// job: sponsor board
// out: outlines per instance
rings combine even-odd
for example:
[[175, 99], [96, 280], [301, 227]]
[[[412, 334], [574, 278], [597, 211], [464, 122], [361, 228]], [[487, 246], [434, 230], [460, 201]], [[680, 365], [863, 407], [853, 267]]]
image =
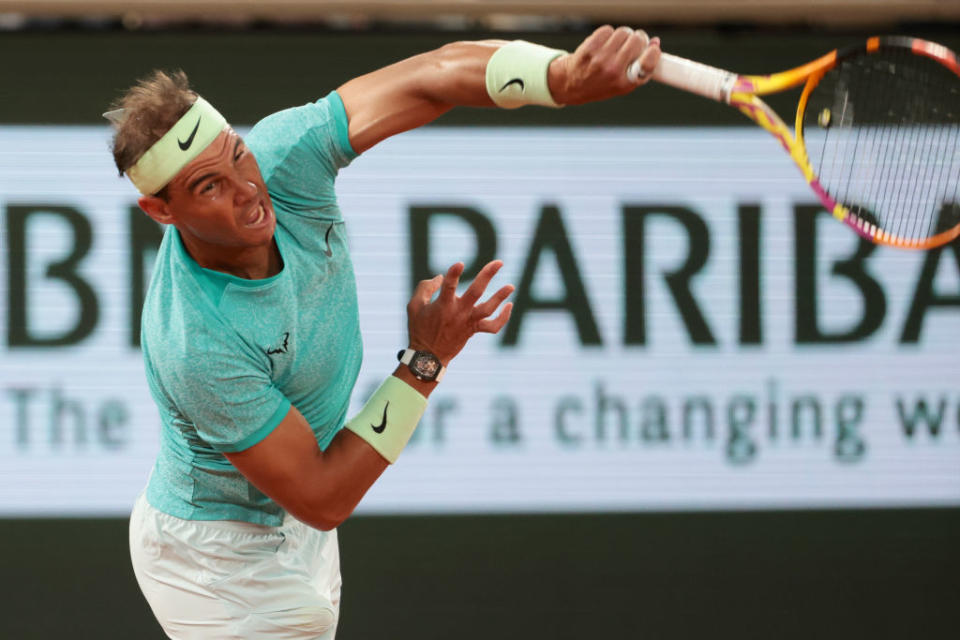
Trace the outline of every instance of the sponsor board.
[[[765, 133], [748, 128], [520, 129], [429, 128], [395, 137], [364, 154], [339, 174], [338, 192], [357, 273], [365, 354], [352, 412], [395, 366], [395, 353], [406, 344], [405, 304], [415, 283], [462, 259], [469, 273], [494, 256], [506, 262], [492, 286], [515, 283], [513, 319], [500, 336], [478, 335], [451, 365], [407, 451], [370, 491], [358, 510], [367, 513], [590, 511], [960, 505], [960, 371], [954, 353], [960, 321], [960, 248], [921, 253], [869, 246], [822, 211], [793, 165]], [[136, 192], [116, 175], [107, 150], [108, 130], [100, 127], [1, 127], [0, 132], [0, 350], [0, 515], [118, 515], [126, 512], [146, 481], [158, 443], [159, 421], [145, 382], [138, 340], [140, 306], [161, 231], [136, 208]]]

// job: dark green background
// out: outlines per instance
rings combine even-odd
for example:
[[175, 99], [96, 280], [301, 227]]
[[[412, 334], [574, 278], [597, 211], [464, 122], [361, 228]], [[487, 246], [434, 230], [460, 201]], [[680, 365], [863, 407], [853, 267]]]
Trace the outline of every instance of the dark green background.
[[[339, 639], [576, 639], [641, 638], [646, 639], [739, 638], [811, 640], [815, 638], [910, 639], [956, 638], [960, 596], [960, 511], [944, 510], [835, 511], [606, 515], [423, 517], [357, 517], [340, 528], [344, 586]], [[0, 638], [163, 638], [135, 584], [128, 560], [125, 522], [118, 520], [0, 520], [5, 615], [0, 620]]]
[[[356, 517], [340, 530], [345, 586], [339, 639], [622, 638], [957, 638], [960, 632], [960, 509], [892, 509], [723, 513], [519, 515], [436, 517]], [[197, 88], [236, 124], [249, 124], [273, 110], [317, 98], [349, 78], [405, 56], [459, 38], [480, 38], [487, 34], [421, 33], [336, 33], [303, 29], [235, 31], [180, 30], [136, 33], [61, 29], [0, 34], [0, 123], [96, 124], [109, 101], [137, 77], [156, 67], [186, 69]], [[0, 520], [0, 573], [4, 586], [0, 638], [162, 638], [134, 582], [128, 559], [125, 520]], [[733, 110], [662, 87], [649, 87], [627, 98], [587, 107], [558, 110], [454, 110], [438, 124], [517, 125], [678, 125], [747, 123]], [[697, 31], [659, 30], [666, 50], [746, 73], [775, 72], [872, 34], [857, 32], [762, 31], [729, 28]], [[960, 33], [955, 24], [893, 30], [928, 37], [960, 50]], [[500, 34], [572, 48], [585, 33]], [[796, 97], [771, 100], [787, 114]]]
[[[186, 70], [196, 88], [235, 124], [251, 124], [274, 110], [316, 99], [349, 79], [399, 59], [459, 39], [519, 37], [573, 50], [588, 32], [502, 34], [464, 33], [353, 33], [312, 31], [304, 29], [228, 31], [216, 32], [184, 29], [177, 31], [133, 32], [50, 31], [0, 34], [0, 123], [99, 124], [108, 103], [139, 77], [156, 68]], [[440, 118], [439, 124], [476, 125], [654, 125], [743, 124], [748, 121], [731, 108], [653, 84], [624, 99], [559, 110], [529, 108], [507, 112], [490, 109], [457, 109]], [[743, 73], [771, 73], [797, 66], [840, 46], [859, 43], [874, 33], [846, 31], [832, 33], [730, 29], [692, 31], [650, 30], [661, 36], [664, 50]], [[944, 25], [887, 30], [927, 37], [960, 51], [960, 27]], [[769, 100], [791, 122], [797, 94], [790, 94]]]

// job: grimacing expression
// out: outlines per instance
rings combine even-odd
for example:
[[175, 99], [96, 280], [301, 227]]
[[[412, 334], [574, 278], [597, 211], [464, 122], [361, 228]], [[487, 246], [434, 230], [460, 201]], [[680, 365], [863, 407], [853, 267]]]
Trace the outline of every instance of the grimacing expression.
[[276, 223], [275, 214], [256, 160], [239, 135], [228, 127], [196, 158], [185, 166], [167, 186], [168, 204], [174, 224], [182, 234], [187, 234], [203, 244], [241, 248], [263, 245], [272, 239]]

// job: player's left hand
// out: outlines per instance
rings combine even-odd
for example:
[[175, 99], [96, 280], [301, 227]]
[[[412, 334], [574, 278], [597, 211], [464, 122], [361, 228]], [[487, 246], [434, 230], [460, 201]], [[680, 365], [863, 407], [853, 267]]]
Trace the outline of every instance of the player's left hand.
[[[505, 285], [483, 302], [479, 301], [491, 280], [504, 263], [495, 259], [483, 267], [461, 297], [456, 295], [459, 279], [464, 270], [464, 264], [459, 262], [450, 267], [445, 275], [420, 282], [407, 306], [410, 348], [431, 351], [446, 367], [462, 349], [470, 338], [477, 333], [498, 333], [508, 321], [512, 310], [512, 303], [500, 306], [514, 290], [513, 285]], [[491, 318], [499, 307], [501, 313]], [[438, 290], [440, 295], [431, 301]]]
[[[623, 26], [615, 29], [608, 24], [597, 29], [581, 43], [573, 53], [558, 57], [551, 63], [548, 73], [549, 87], [554, 100], [560, 104], [573, 105], [601, 100], [628, 93], [637, 87], [648, 82], [660, 56], [660, 41], [657, 37], [649, 38], [645, 31]], [[635, 82], [627, 77], [627, 68], [638, 58], [643, 71]]]

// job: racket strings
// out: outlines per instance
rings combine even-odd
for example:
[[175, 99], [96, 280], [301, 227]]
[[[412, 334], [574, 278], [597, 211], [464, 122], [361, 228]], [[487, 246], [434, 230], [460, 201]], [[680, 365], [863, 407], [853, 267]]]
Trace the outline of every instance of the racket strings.
[[[888, 149], [902, 149], [898, 143], [903, 130], [898, 126], [880, 125], [880, 133], [875, 139], [875, 143], [869, 151], [868, 157], [880, 157], [886, 153]], [[900, 166], [900, 162], [890, 162], [882, 165], [873, 173], [868, 192], [867, 202], [877, 202], [882, 198], [884, 186], [891, 180], [893, 171]], [[881, 105], [890, 102], [896, 94], [892, 83], [886, 82], [881, 85], [881, 92], [876, 96]], [[882, 228], [889, 230], [880, 220], [876, 219], [873, 223]]]
[[[920, 88], [908, 98], [909, 107], [904, 119], [908, 122], [904, 128], [911, 134], [911, 148], [919, 150], [922, 154], [911, 166], [903, 185], [907, 201], [901, 204], [910, 211], [901, 224], [902, 230], [900, 235], [913, 238], [929, 237], [936, 233], [939, 221], [951, 200], [956, 200], [956, 178], [952, 182], [953, 189], [951, 193], [949, 180], [950, 172], [944, 172], [954, 161], [956, 145], [950, 145], [950, 134], [949, 121], [950, 102], [942, 97], [949, 94], [949, 85], [936, 76], [922, 73], [912, 74], [913, 69], [908, 66], [905, 71], [905, 79]], [[957, 136], [958, 123], [955, 119], [952, 136], [955, 143]], [[904, 59], [913, 62], [915, 57], [903, 54]]]
[[960, 80], [953, 72], [926, 58], [914, 55], [907, 49], [885, 49], [878, 53], [849, 58], [825, 75], [810, 96], [804, 118], [806, 147], [810, 158], [817, 158], [815, 171], [825, 190], [862, 220], [904, 239], [923, 239], [960, 223]]
[[[938, 127], [935, 146], [947, 150], [947, 158], [953, 159], [958, 156], [958, 149], [957, 142], [960, 136], [954, 136], [952, 142], [943, 128]], [[953, 226], [949, 221], [951, 202], [945, 202], [932, 221], [933, 226], [929, 235], [934, 235]], [[930, 183], [924, 195], [924, 201], [932, 201], [936, 194], [933, 189], [933, 184], [939, 184], [950, 178], [951, 161], [940, 162], [940, 169], [936, 176], [936, 183]], [[953, 201], [960, 201], [957, 196], [958, 192], [955, 184]], [[958, 167], [954, 174], [960, 174], [960, 167]], [[960, 220], [954, 220], [955, 225]]]
[[[924, 175], [917, 179], [912, 194], [914, 201], [918, 203], [915, 224], [911, 229], [915, 237], [928, 236], [935, 234], [943, 216], [948, 209], [948, 201], [936, 202], [936, 185], [942, 183], [950, 174], [944, 175], [944, 167], [951, 164], [956, 150], [956, 140], [958, 136], [954, 135], [954, 144], [950, 145], [946, 127], [933, 126], [922, 127], [923, 137], [921, 146], [932, 149], [932, 157], [943, 158], [941, 162], [934, 164], [929, 176]], [[935, 102], [930, 106], [935, 123], [939, 110], [943, 108], [949, 112], [950, 103], [940, 105]], [[924, 203], [936, 209], [932, 217], [924, 217]], [[956, 200], [956, 179], [953, 192]]]
[[[900, 146], [903, 152], [898, 169], [903, 169], [898, 174], [894, 182], [897, 186], [897, 193], [893, 203], [904, 212], [895, 228], [896, 234], [905, 237], [917, 237], [922, 216], [919, 215], [918, 203], [914, 196], [922, 176], [918, 175], [917, 167], [920, 159], [916, 157], [917, 150], [923, 146], [918, 138], [922, 135], [923, 130], [909, 125], [918, 119], [918, 108], [912, 104], [913, 95], [906, 95], [906, 105], [899, 117], [900, 122], [899, 129], [904, 132], [904, 138]], [[902, 80], [909, 80], [911, 74], [908, 67], [901, 72], [906, 76]], [[899, 51], [896, 56], [902, 60], [906, 54]], [[892, 65], [894, 70], [902, 64], [899, 59], [896, 65]]]
[[[928, 173], [923, 152], [929, 157], [939, 157], [929, 139], [931, 131], [936, 131], [937, 127], [921, 126], [929, 120], [924, 110], [923, 96], [930, 94], [929, 77], [915, 72], [912, 66], [913, 56], [903, 51], [897, 51], [878, 63], [887, 74], [880, 80], [895, 90], [885, 100], [876, 102], [874, 109], [885, 109], [877, 119], [881, 123], [886, 115], [896, 122], [895, 170], [891, 178], [884, 179], [880, 185], [881, 189], [889, 182], [896, 189], [889, 203], [901, 215], [888, 217], [883, 226], [901, 237], [914, 238], [931, 235], [932, 207], [929, 194], [936, 181]], [[926, 184], [927, 199], [920, 197]]]

